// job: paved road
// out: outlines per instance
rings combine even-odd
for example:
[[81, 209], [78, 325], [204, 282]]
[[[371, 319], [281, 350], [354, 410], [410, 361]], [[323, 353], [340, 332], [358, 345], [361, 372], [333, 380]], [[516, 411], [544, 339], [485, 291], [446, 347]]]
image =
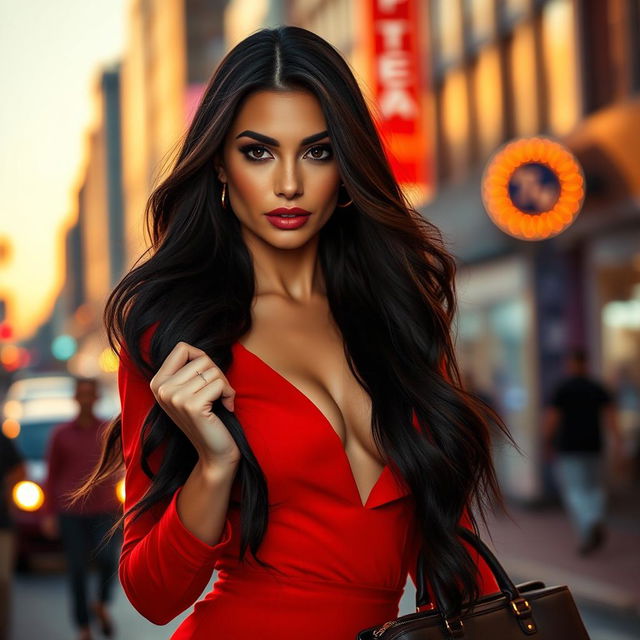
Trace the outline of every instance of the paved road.
[[[14, 630], [12, 640], [71, 640], [75, 637], [70, 622], [70, 613], [65, 576], [57, 570], [45, 573], [24, 574], [16, 577], [14, 597]], [[591, 602], [578, 601], [578, 606], [593, 640], [637, 640], [640, 636], [640, 618], [629, 613], [594, 606]], [[166, 640], [189, 612], [183, 614], [171, 623], [162, 627], [155, 626], [142, 617], [132, 608], [118, 584], [115, 593], [112, 611], [120, 632], [117, 637], [121, 640]], [[400, 614], [413, 613], [415, 589], [409, 579], [401, 603]], [[511, 576], [518, 582], [522, 581], [516, 576]]]

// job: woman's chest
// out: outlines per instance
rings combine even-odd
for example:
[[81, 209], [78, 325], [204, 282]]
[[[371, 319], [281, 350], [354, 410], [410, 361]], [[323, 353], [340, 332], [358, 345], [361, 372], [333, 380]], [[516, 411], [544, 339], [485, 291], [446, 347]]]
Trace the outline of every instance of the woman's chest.
[[355, 466], [341, 438], [327, 417], [309, 397], [239, 343], [233, 345], [233, 362], [226, 374], [231, 386], [236, 390], [235, 414], [242, 426], [249, 444], [268, 482], [271, 501], [285, 500], [307, 500], [314, 497], [349, 503], [360, 509], [372, 508], [409, 494], [408, 488], [395, 479], [388, 464], [379, 465], [368, 476]]

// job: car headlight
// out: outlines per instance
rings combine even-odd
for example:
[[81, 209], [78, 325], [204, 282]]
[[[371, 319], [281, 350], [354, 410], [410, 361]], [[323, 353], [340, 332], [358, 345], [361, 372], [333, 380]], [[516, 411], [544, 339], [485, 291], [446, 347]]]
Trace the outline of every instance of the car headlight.
[[24, 511], [32, 512], [38, 510], [42, 505], [44, 501], [44, 493], [41, 487], [33, 481], [20, 481], [12, 488], [12, 497], [15, 504]]
[[2, 432], [7, 438], [12, 439], [17, 438], [20, 433], [21, 427], [19, 421], [13, 418], [6, 418], [2, 423]]
[[117, 496], [121, 503], [124, 503], [125, 499], [125, 480], [121, 479], [116, 485], [115, 489], [116, 493]]

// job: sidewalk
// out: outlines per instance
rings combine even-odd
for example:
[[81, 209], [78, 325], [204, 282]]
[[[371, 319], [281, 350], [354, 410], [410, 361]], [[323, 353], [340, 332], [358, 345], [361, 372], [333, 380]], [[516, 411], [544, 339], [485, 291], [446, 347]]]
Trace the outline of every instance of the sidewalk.
[[505, 516], [488, 518], [491, 534], [481, 531], [483, 539], [516, 583], [539, 578], [548, 586], [566, 584], [576, 599], [587, 600], [595, 604], [625, 610], [630, 613], [640, 614], [640, 501], [636, 492], [630, 490], [624, 495], [619, 493], [610, 496], [607, 520], [609, 534], [602, 548], [583, 558], [575, 552], [576, 542], [571, 525], [560, 505], [535, 509], [508, 504], [509, 512], [515, 523]]

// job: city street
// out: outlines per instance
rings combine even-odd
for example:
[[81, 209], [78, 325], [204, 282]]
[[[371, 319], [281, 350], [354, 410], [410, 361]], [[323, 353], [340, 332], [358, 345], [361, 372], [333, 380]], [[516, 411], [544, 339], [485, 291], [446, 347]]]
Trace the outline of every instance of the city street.
[[[480, 570], [475, 582], [506, 617], [518, 611], [513, 584], [571, 595], [592, 640], [640, 640], [640, 18], [640, 0], [73, 0], [0, 2], [0, 49], [4, 96], [0, 128], [0, 640], [168, 640], [173, 634], [215, 640], [355, 640], [356, 628], [382, 625], [397, 616], [416, 615], [415, 556], [429, 558], [418, 591], [437, 594], [478, 563], [455, 546], [457, 516], [468, 514], [501, 589]], [[561, 606], [562, 631], [550, 628], [547, 611], [523, 586], [536, 626], [551, 640], [573, 640], [582, 630], [571, 606]], [[483, 607], [463, 592], [465, 640], [505, 640], [503, 633], [470, 630]], [[452, 608], [438, 596], [426, 615], [450, 628]]]
[[[41, 637], [50, 640], [68, 640], [73, 637], [65, 577], [58, 569], [46, 572], [18, 575], [15, 582], [14, 601], [14, 632], [12, 640], [34, 640]], [[636, 640], [640, 635], [640, 617], [627, 610], [619, 610], [576, 597], [578, 607], [584, 619], [592, 640]], [[189, 612], [185, 612], [165, 627], [157, 627], [143, 618], [131, 607], [118, 583], [112, 609], [118, 629], [117, 637], [123, 640], [166, 640]], [[415, 590], [409, 579], [402, 599], [400, 614], [413, 613]], [[533, 575], [519, 576], [512, 572], [512, 577], [518, 582], [531, 579]], [[536, 577], [544, 573], [536, 571]], [[504, 563], [508, 571], [509, 566]]]

